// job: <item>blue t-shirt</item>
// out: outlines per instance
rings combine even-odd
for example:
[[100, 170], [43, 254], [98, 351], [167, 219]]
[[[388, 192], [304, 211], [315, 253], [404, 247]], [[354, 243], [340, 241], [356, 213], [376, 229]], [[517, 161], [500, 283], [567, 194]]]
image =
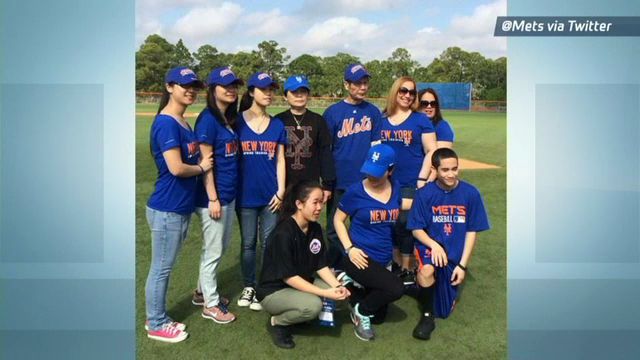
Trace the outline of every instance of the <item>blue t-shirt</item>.
[[[214, 154], [214, 177], [216, 190], [221, 204], [226, 206], [236, 198], [238, 166], [238, 137], [232, 129], [222, 125], [218, 121], [207, 107], [200, 114], [196, 122], [195, 128], [195, 132], [200, 143], [205, 143], [213, 146]], [[205, 187], [203, 178], [202, 186], [199, 186], [196, 197], [196, 207], [207, 208], [209, 199]]]
[[158, 170], [158, 174], [154, 191], [151, 195], [147, 204], [150, 208], [160, 211], [188, 214], [194, 211], [196, 189], [199, 176], [187, 177], [178, 177], [171, 174], [163, 155], [165, 151], [176, 147], [180, 150], [182, 162], [191, 165], [197, 165], [200, 159], [199, 146], [194, 132], [189, 128], [185, 128], [175, 119], [168, 115], [158, 114], [151, 127], [150, 138], [151, 150]]
[[444, 119], [441, 119], [437, 124], [435, 127], [436, 137], [437, 141], [443, 141], [454, 142], [455, 137], [454, 132], [452, 128], [448, 122]]
[[240, 143], [240, 160], [239, 165], [240, 185], [238, 190], [236, 207], [258, 207], [267, 205], [277, 191], [277, 152], [279, 143], [286, 146], [287, 142], [285, 126], [279, 118], [271, 118], [269, 124], [263, 133], [257, 134], [247, 125], [241, 113], [238, 119], [236, 128]]
[[397, 182], [392, 183], [392, 193], [388, 203], [383, 203], [373, 198], [365, 191], [364, 185], [361, 181], [350, 186], [345, 193], [338, 204], [338, 208], [350, 216], [349, 236], [353, 244], [365, 252], [369, 258], [384, 266], [388, 264], [392, 259], [394, 227], [401, 209], [402, 200], [400, 186]]
[[360, 171], [372, 142], [380, 139], [380, 126], [381, 122], [379, 109], [371, 103], [364, 101], [356, 105], [350, 104], [343, 100], [328, 107], [323, 115], [332, 136], [332, 148], [336, 172], [336, 189], [345, 189], [364, 178]]
[[425, 154], [423, 150], [422, 134], [433, 133], [434, 129], [432, 123], [424, 113], [412, 112], [407, 119], [398, 125], [391, 124], [387, 116], [382, 119], [381, 134], [381, 142], [393, 148], [396, 156], [396, 161], [392, 177], [392, 179], [398, 181], [402, 187], [410, 187], [415, 188], [418, 177], [423, 164]]
[[[408, 218], [407, 230], [422, 229], [433, 239], [440, 243], [447, 253], [448, 258], [456, 262], [460, 261], [465, 243], [466, 232], [480, 232], [490, 228], [486, 211], [479, 191], [473, 185], [460, 180], [458, 184], [452, 191], [443, 190], [436, 182], [432, 182], [417, 190]], [[417, 245], [423, 244], [416, 240]]]

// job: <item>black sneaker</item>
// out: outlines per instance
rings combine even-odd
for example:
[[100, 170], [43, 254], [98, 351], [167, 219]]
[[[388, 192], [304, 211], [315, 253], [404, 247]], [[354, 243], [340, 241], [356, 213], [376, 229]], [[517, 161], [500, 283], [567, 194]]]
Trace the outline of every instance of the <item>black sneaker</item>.
[[391, 268], [391, 272], [395, 275], [399, 277], [402, 273], [402, 268], [398, 263], [394, 262], [392, 262]]
[[424, 340], [429, 340], [431, 334], [435, 328], [435, 322], [432, 313], [424, 313], [419, 322], [416, 326], [413, 331], [413, 337], [417, 339]]
[[411, 285], [415, 284], [416, 276], [415, 277], [415, 272], [405, 269], [406, 270], [403, 270], [400, 276], [399, 276], [405, 286], [407, 285]]
[[288, 327], [279, 325], [271, 325], [271, 318], [269, 318], [267, 325], [269, 331], [271, 335], [273, 343], [280, 348], [291, 349], [295, 347], [295, 342], [294, 344], [293, 338]]

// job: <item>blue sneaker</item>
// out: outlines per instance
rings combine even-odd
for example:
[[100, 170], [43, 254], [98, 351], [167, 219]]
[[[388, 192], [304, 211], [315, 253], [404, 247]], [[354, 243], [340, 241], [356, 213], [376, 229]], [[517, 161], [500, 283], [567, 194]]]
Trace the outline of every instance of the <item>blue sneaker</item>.
[[375, 333], [371, 325], [370, 318], [373, 316], [367, 316], [360, 314], [359, 309], [359, 303], [353, 307], [350, 315], [352, 321], [354, 325], [354, 332], [356, 336], [360, 339], [364, 341], [369, 341], [375, 339]]
[[353, 284], [353, 286], [358, 288], [362, 288], [364, 287], [360, 284], [356, 282], [352, 278], [348, 276], [346, 272], [340, 272], [336, 277], [336, 278], [340, 283], [341, 281], [342, 286], [346, 286], [350, 284]]

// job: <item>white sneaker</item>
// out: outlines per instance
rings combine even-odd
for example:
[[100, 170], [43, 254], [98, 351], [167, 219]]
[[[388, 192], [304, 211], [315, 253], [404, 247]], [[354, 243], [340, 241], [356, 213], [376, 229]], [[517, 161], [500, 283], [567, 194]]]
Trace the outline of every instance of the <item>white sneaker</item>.
[[250, 309], [256, 311], [261, 311], [262, 309], [262, 307], [256, 296], [254, 294], [254, 296], [249, 306]]
[[250, 287], [245, 287], [243, 290], [241, 295], [237, 302], [237, 305], [241, 307], [246, 307], [251, 305], [255, 296], [255, 292], [254, 288]]

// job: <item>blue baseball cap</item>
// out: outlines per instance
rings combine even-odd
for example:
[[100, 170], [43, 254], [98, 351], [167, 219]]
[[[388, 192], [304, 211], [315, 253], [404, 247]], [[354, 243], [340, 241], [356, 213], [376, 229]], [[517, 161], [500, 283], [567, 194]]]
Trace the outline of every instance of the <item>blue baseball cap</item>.
[[192, 70], [184, 66], [181, 66], [170, 69], [165, 76], [165, 83], [175, 83], [181, 85], [193, 84], [194, 85], [202, 88], [204, 85], [202, 81], [198, 79], [196, 73]]
[[294, 75], [287, 78], [287, 79], [284, 84], [284, 89], [285, 93], [288, 91], [295, 91], [301, 88], [305, 88], [310, 91], [310, 85], [308, 80], [306, 76], [302, 75]]
[[251, 86], [263, 89], [265, 88], [272, 87], [279, 88], [279, 87], [276, 81], [272, 79], [270, 75], [264, 72], [257, 72], [252, 74], [248, 81], [248, 86], [251, 87]]
[[226, 86], [235, 83], [239, 85], [243, 85], [244, 81], [236, 76], [236, 75], [228, 66], [224, 66], [213, 69], [208, 76], [207, 85], [219, 85]]
[[351, 82], [356, 82], [360, 80], [365, 77], [372, 77], [362, 64], [355, 63], [357, 64], [351, 64], [347, 66], [344, 72], [344, 80]]
[[363, 173], [378, 178], [383, 176], [390, 166], [394, 165], [395, 159], [395, 152], [390, 146], [383, 144], [378, 144], [370, 148], [367, 155], [367, 158], [360, 170]]

